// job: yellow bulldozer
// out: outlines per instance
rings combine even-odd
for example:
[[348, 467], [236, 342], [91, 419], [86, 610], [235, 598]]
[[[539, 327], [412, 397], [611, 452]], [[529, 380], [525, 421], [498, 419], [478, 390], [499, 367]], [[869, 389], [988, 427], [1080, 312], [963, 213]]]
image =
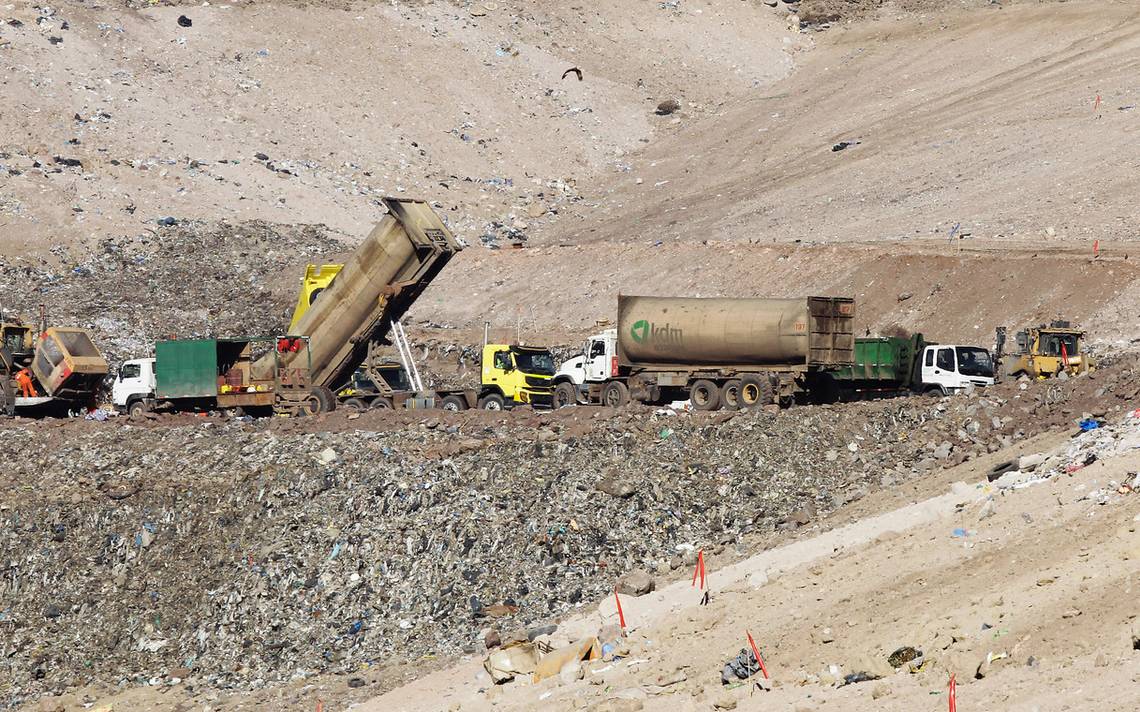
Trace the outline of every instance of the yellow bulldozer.
[[997, 328], [997, 354], [1002, 374], [1014, 377], [1026, 376], [1035, 379], [1055, 377], [1062, 373], [1072, 376], [1095, 369], [1095, 363], [1084, 351], [1085, 332], [1066, 321], [1054, 321], [1048, 325], [1027, 328], [1017, 332], [1015, 336], [1016, 350], [1005, 354], [1006, 329], [1002, 327]]

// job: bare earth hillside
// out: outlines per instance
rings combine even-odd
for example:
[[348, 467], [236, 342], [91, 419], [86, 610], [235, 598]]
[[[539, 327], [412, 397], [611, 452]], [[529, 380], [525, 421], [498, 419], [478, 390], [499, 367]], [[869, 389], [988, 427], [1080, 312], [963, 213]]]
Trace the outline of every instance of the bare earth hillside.
[[[0, 5], [0, 312], [90, 328], [112, 362], [145, 354], [159, 337], [273, 333], [286, 323], [304, 264], [341, 261], [381, 216], [383, 195], [427, 199], [467, 245], [409, 312], [410, 334], [432, 378], [470, 382], [485, 321], [496, 336], [562, 347], [613, 323], [617, 294], [786, 297], [820, 294], [855, 296], [858, 332], [922, 331], [934, 340], [991, 344], [994, 328], [1064, 318], [1088, 328], [1103, 368], [1062, 382], [1009, 382], [966, 394], [745, 412], [576, 407], [547, 412], [339, 411], [304, 420], [153, 414], [140, 420], [6, 420], [0, 423], [0, 707], [48, 712], [343, 710], [947, 710], [947, 676], [958, 675], [960, 710], [1136, 710], [1140, 633], [1132, 606], [1140, 549], [1140, 369], [1133, 354], [1140, 324], [1140, 83], [1140, 6], [1132, 0], [603, 0], [574, 3], [533, 0], [174, 2], [139, 0], [10, 1]], [[623, 599], [630, 628], [616, 658], [568, 667], [546, 682], [493, 685], [482, 658], [515, 636], [563, 646], [614, 624], [613, 586], [632, 569], [648, 569], [657, 590]], [[773, 672], [769, 691], [719, 677], [753, 632]], [[712, 596], [705, 606], [688, 582], [698, 547], [709, 556]], [[887, 661], [906, 646], [924, 655], [914, 667]]]

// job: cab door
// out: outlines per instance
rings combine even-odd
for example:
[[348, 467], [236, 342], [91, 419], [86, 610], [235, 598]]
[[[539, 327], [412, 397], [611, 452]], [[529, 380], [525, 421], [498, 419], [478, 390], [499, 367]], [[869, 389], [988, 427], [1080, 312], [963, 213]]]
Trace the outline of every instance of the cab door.
[[953, 347], [932, 346], [927, 348], [923, 357], [922, 380], [925, 385], [935, 385], [945, 388], [952, 388], [957, 386], [958, 377], [955, 353]]
[[606, 352], [606, 342], [602, 339], [594, 339], [589, 342], [586, 363], [586, 380], [590, 382], [598, 382], [606, 380], [610, 377], [609, 370], [609, 359]]

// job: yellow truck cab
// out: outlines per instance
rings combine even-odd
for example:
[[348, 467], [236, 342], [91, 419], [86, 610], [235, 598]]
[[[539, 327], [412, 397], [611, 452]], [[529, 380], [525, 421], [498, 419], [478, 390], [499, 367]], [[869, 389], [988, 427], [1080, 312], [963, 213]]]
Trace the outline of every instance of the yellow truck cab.
[[530, 405], [540, 408], [550, 408], [553, 404], [553, 391], [552, 380], [555, 370], [553, 358], [548, 349], [504, 344], [486, 344], [483, 348], [482, 357], [480, 409], [497, 410], [517, 405]]

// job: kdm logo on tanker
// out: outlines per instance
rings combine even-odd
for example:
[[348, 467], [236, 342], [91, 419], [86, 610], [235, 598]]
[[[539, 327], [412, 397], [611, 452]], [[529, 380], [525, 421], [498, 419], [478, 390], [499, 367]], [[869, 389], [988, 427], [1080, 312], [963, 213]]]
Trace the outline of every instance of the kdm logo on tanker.
[[655, 344], [680, 344], [683, 338], [683, 329], [673, 327], [668, 324], [658, 326], [646, 320], [638, 320], [631, 326], [630, 334], [634, 341], [638, 343], [651, 342]]

